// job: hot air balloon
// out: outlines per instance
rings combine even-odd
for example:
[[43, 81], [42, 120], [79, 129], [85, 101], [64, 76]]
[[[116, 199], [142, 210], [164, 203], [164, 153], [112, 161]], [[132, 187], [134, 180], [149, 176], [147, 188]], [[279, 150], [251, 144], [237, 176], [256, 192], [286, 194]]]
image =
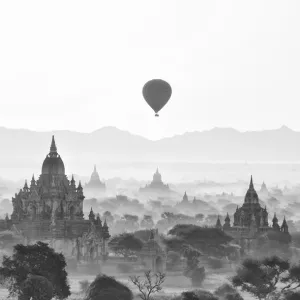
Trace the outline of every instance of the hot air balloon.
[[154, 79], [149, 81], [144, 85], [143, 90], [143, 96], [146, 101], [150, 107], [154, 110], [156, 118], [157, 116], [158, 118], [158, 112], [164, 107], [171, 97], [172, 91], [170, 84], [163, 80], [159, 79]]

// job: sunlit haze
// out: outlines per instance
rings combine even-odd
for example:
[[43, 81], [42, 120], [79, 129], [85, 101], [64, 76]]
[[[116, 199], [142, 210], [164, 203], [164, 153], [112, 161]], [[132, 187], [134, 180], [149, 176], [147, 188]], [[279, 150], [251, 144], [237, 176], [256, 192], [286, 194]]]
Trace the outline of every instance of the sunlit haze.
[[[299, 34], [300, 26], [299, 11], [300, 1], [178, 1], [173, 0], [129, 1], [73, 1], [2, 1], [0, 5], [0, 103], [0, 126], [12, 128], [24, 128], [41, 131], [64, 129], [88, 133], [104, 126], [114, 126], [153, 139], [180, 134], [187, 131], [204, 130], [216, 127], [232, 127], [239, 130], [256, 130], [277, 128], [284, 124], [295, 130], [300, 130], [299, 105], [300, 92], [298, 87], [300, 78]], [[171, 99], [161, 112], [160, 118], [155, 118], [153, 112], [142, 97], [142, 88], [145, 82], [153, 78], [162, 78], [171, 84], [173, 91]]]

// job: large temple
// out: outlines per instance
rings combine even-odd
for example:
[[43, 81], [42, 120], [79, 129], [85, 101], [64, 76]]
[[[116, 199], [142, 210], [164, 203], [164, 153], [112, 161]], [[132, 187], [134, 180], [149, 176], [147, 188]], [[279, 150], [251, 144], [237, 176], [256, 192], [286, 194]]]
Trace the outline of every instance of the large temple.
[[42, 167], [42, 172], [37, 181], [35, 179], [33, 175], [29, 187], [26, 180], [24, 187], [12, 198], [13, 212], [11, 217], [13, 222], [20, 222], [24, 220], [49, 220], [54, 217], [61, 220], [67, 219], [68, 220], [83, 220], [83, 199], [84, 201], [83, 189], [80, 182], [77, 187], [73, 178], [69, 181], [65, 173], [65, 169], [63, 161], [58, 153], [53, 135], [49, 154], [45, 157]]
[[152, 182], [144, 187], [145, 188], [140, 188], [140, 192], [170, 192], [170, 189], [168, 185], [163, 183], [161, 174], [160, 173], [157, 168], [156, 172], [154, 173]]
[[101, 191], [105, 191], [106, 187], [105, 183], [101, 181], [95, 165], [94, 167], [93, 174], [92, 172], [90, 180], [89, 182], [85, 184], [85, 190]]
[[[109, 237], [108, 227], [105, 221], [103, 226], [101, 220], [90, 213], [89, 220], [84, 220], [83, 207], [84, 196], [82, 186], [80, 180], [77, 186], [73, 176], [70, 181], [65, 174], [65, 167], [61, 157], [58, 153], [54, 137], [53, 135], [49, 152], [43, 162], [41, 175], [36, 181], [33, 175], [29, 187], [26, 180], [24, 187], [12, 198], [13, 212], [9, 221], [10, 225], [22, 232], [22, 235], [31, 240], [48, 240], [65, 241], [61, 247], [65, 250], [77, 241], [83, 241], [87, 233], [96, 232], [97, 236], [101, 241], [101, 250]], [[82, 244], [79, 248], [85, 247]]]
[[258, 195], [254, 187], [253, 182], [252, 176], [251, 175], [250, 184], [245, 196], [243, 205], [241, 207], [237, 207], [233, 217], [233, 226], [231, 226], [231, 221], [229, 215], [226, 216], [224, 225], [222, 225], [218, 217], [216, 227], [223, 230], [235, 239], [239, 243], [243, 240], [249, 242], [255, 239], [260, 235], [269, 231], [273, 230], [282, 232], [289, 235], [288, 225], [284, 217], [281, 227], [278, 223], [278, 220], [275, 214], [272, 221], [273, 222], [272, 226], [269, 226], [268, 219], [268, 212], [266, 207], [262, 208], [259, 202]]

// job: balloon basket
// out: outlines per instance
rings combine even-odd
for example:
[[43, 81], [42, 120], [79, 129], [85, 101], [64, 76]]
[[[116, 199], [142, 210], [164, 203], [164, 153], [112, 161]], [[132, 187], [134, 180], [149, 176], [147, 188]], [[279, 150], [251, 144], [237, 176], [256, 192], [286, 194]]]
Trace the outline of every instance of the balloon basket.
[[155, 117], [159, 117], [159, 113], [158, 115], [156, 112]]

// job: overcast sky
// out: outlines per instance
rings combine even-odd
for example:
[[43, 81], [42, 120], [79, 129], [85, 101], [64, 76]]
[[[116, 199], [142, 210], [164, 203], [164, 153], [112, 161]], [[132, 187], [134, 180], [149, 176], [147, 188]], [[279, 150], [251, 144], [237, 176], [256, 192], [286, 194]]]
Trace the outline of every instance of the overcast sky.
[[[62, 129], [90, 132], [105, 126], [113, 126], [154, 139], [195, 130], [204, 130], [216, 127], [232, 127], [242, 131], [278, 128], [284, 124], [295, 130], [300, 130], [299, 106], [300, 92], [300, 1], [262, 1], [165, 0], [73, 1], [11, 1], [0, 1], [0, 126], [15, 128], [26, 128], [40, 131]], [[145, 82], [153, 78], [161, 78], [167, 80], [173, 88], [172, 98], [157, 118], [142, 97], [142, 88]]]

